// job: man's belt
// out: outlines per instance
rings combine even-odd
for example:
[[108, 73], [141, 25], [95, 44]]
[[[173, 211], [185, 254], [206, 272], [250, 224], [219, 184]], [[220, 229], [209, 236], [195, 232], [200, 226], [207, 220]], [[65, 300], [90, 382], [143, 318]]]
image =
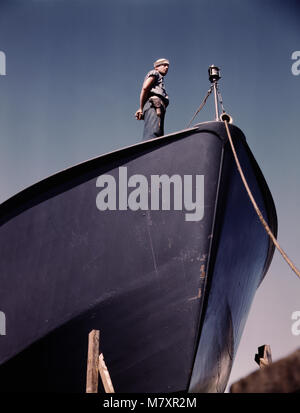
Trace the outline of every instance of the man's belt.
[[157, 116], [161, 117], [162, 112], [162, 108], [163, 108], [165, 112], [166, 106], [164, 102], [160, 97], [154, 95], [149, 98], [149, 102], [151, 103], [152, 107], [154, 107], [156, 111]]

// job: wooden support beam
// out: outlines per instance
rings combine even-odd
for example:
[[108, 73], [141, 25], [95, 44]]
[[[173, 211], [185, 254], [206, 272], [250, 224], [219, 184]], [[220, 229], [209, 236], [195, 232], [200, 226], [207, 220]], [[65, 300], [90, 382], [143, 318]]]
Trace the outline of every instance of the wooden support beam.
[[270, 345], [263, 345], [259, 347], [258, 348], [258, 352], [259, 353], [255, 354], [255, 360], [257, 364], [258, 364], [260, 368], [263, 368], [271, 364], [272, 362], [271, 348]]
[[112, 382], [110, 376], [109, 372], [105, 363], [103, 354], [101, 353], [99, 356], [99, 361], [98, 365], [99, 367], [99, 371], [104, 388], [105, 392], [108, 393], [115, 393]]
[[98, 374], [99, 352], [99, 334], [100, 336], [99, 330], [93, 330], [89, 333], [88, 342], [88, 353], [87, 366], [86, 389], [86, 393], [98, 393], [98, 378], [99, 372]]

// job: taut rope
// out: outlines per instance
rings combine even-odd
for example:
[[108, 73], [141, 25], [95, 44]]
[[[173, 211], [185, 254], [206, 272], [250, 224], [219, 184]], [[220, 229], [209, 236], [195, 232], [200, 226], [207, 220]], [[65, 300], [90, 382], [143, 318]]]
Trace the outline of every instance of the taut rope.
[[227, 120], [224, 120], [225, 125], [228, 137], [234, 157], [238, 170], [242, 180], [251, 202], [262, 224], [275, 246], [288, 264], [295, 274], [300, 278], [300, 272], [290, 259], [285, 252], [280, 246], [270, 228], [264, 218], [254, 198], [246, 180], [237, 155], [232, 139], [228, 126]]

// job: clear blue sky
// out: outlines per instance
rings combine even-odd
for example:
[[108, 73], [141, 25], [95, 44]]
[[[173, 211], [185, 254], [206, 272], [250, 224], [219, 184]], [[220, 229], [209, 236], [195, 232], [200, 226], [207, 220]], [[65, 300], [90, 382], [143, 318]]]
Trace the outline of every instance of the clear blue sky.
[[[220, 65], [222, 77], [220, 86], [226, 110], [233, 116], [236, 125], [242, 129], [271, 189], [276, 204], [279, 222], [279, 241], [299, 267], [300, 211], [299, 177], [300, 132], [300, 76], [294, 76], [291, 71], [293, 51], [300, 50], [300, 5], [298, 0], [106, 0], [0, 0], [0, 50], [6, 53], [6, 76], [0, 76], [0, 203], [24, 188], [57, 171], [101, 154], [139, 141], [142, 134], [142, 122], [137, 122], [133, 116], [138, 106], [138, 98], [143, 78], [155, 59], [166, 56], [170, 61], [170, 69], [165, 81], [171, 102], [167, 112], [165, 128], [166, 134], [185, 128], [209, 88], [207, 69], [210, 64]], [[276, 252], [267, 277], [255, 297], [230, 380], [230, 384], [256, 368], [253, 358], [259, 344], [270, 344], [275, 361], [300, 346], [300, 337], [291, 334], [291, 313], [300, 309], [300, 282]], [[213, 119], [213, 103], [210, 99], [207, 105], [197, 118], [197, 122]]]

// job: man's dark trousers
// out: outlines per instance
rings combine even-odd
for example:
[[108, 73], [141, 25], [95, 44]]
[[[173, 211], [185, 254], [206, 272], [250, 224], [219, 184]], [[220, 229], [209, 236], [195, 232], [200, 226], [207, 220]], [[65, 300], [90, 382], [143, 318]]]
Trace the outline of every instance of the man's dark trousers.
[[148, 100], [145, 105], [143, 110], [144, 124], [143, 139], [141, 140], [147, 140], [161, 136], [164, 134], [164, 125], [165, 111], [163, 107], [161, 107], [161, 116], [158, 116], [156, 112], [155, 107], [152, 106], [151, 102]]

